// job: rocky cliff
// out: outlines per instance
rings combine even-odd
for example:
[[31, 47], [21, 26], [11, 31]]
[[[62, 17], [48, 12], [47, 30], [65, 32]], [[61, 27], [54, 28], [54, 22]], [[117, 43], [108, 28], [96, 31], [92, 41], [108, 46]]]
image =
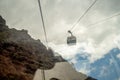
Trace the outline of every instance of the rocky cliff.
[[[7, 24], [6, 26], [6, 22], [0, 15], [0, 80], [32, 80], [33, 76], [35, 72], [38, 68], [42, 68], [49, 69], [53, 67], [56, 61], [58, 61], [54, 55], [53, 56], [53, 51], [51, 49], [47, 49], [40, 41], [41, 40], [35, 40], [28, 34], [27, 30], [17, 30], [13, 28], [13, 29], [8, 28]], [[63, 58], [62, 60], [64, 60]]]
[[[0, 80], [32, 80], [35, 72], [38, 68], [50, 69], [54, 67], [55, 63], [58, 62], [65, 61], [62, 57], [58, 56], [55, 57], [53, 54], [53, 51], [51, 49], [47, 49], [41, 42], [40, 40], [35, 40], [29, 35], [27, 30], [17, 30], [13, 28], [11, 29], [6, 25], [6, 21], [0, 16]], [[89, 79], [87, 80], [91, 80], [93, 79]]]

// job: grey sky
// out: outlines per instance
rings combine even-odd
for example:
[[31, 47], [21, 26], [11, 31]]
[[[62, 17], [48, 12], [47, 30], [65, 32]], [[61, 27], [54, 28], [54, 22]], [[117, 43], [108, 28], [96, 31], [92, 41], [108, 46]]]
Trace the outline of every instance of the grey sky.
[[[41, 4], [42, 4], [44, 18], [49, 42], [65, 43], [66, 38], [68, 34], [67, 33], [67, 32], [75, 22], [93, 2], [95, 0], [41, 0]], [[109, 35], [115, 33], [115, 34], [120, 32], [119, 29], [119, 21], [120, 21], [119, 17], [117, 17], [106, 22], [95, 26], [97, 26], [97, 28], [94, 28], [87, 30], [86, 25], [90, 24], [105, 18], [115, 13], [120, 12], [120, 8], [119, 3], [120, 5], [120, 0], [98, 0], [94, 6], [92, 8], [82, 20], [75, 28], [74, 34], [77, 36], [79, 41], [83, 41], [89, 39], [87, 38], [92, 38], [98, 43], [100, 43], [105, 38]], [[12, 28], [23, 29], [27, 29], [31, 35], [33, 37], [37, 39], [38, 38], [40, 38], [43, 42], [44, 40], [44, 36], [42, 27], [41, 22], [41, 17], [40, 17], [38, 5], [37, 0], [1, 0], [0, 3], [0, 14], [7, 20], [7, 24]], [[86, 32], [85, 30], [84, 34], [81, 34], [80, 30], [84, 29], [85, 27], [86, 28]], [[116, 21], [113, 20], [117, 19], [116, 20]]]
[[[48, 35], [48, 39], [51, 41], [55, 39], [55, 38], [59, 36], [62, 38], [61, 36], [66, 35], [67, 30], [70, 29], [71, 25], [73, 25], [76, 20], [77, 20], [79, 16], [81, 16], [88, 7], [94, 0], [41, 0], [44, 15], [45, 23]], [[37, 0], [1, 0], [0, 3], [0, 14], [6, 19], [9, 26], [12, 27], [20, 29], [24, 28], [25, 29], [29, 30], [29, 32], [33, 37], [38, 38], [43, 38], [43, 33], [41, 24], [41, 20], [40, 18]], [[88, 24], [93, 23], [96, 21], [106, 17], [107, 16], [114, 14], [114, 13], [119, 12], [120, 8], [119, 3], [120, 5], [120, 0], [98, 0], [96, 4], [95, 5], [82, 20], [80, 26], [81, 24], [85, 25]], [[80, 27], [75, 27], [78, 28]]]
[[[77, 37], [78, 43], [78, 45], [71, 47], [66, 46], [66, 39], [68, 35], [67, 32], [75, 22], [93, 2], [95, 0], [41, 0], [41, 4], [42, 4], [44, 18], [47, 32], [48, 40], [50, 42], [50, 46], [57, 52], [57, 50], [62, 52], [63, 53], [59, 53], [65, 58], [68, 58], [73, 59], [74, 62], [77, 62], [75, 57], [76, 54], [81, 52], [80, 49], [84, 49], [86, 52], [85, 56], [86, 55], [90, 55], [88, 58], [90, 62], [93, 62], [103, 57], [110, 50], [120, 44], [117, 43], [120, 41], [120, 16], [115, 17], [107, 21], [94, 26], [87, 26], [87, 25], [103, 19], [112, 15], [116, 13], [120, 12], [120, 0], [97, 0], [97, 2], [91, 9], [84, 17], [80, 23], [76, 26], [73, 33]], [[27, 29], [32, 37], [42, 40], [44, 43], [44, 35], [42, 26], [41, 21], [41, 17], [40, 17], [38, 5], [37, 0], [0, 0], [0, 14], [6, 19], [7, 23], [10, 28], [23, 29]], [[93, 27], [94, 28], [89, 28], [89, 27]]]

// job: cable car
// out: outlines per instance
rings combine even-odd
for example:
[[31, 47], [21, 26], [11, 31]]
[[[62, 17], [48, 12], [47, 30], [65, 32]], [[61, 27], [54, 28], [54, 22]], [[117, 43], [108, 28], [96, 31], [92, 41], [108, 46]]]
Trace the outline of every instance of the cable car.
[[71, 34], [71, 36], [67, 37], [67, 44], [70, 45], [76, 45], [76, 41], [77, 41], [75, 36], [73, 36], [72, 32], [70, 30], [67, 32]]

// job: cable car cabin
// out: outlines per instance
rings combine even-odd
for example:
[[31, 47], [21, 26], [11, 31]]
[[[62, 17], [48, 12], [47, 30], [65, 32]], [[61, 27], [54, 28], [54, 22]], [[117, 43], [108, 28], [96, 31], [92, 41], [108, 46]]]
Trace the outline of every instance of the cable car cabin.
[[71, 37], [67, 37], [67, 44], [70, 45], [76, 45], [76, 37], [74, 36], [69, 36]]
[[74, 36], [73, 35], [71, 31], [69, 31], [67, 32], [71, 34], [71, 36], [67, 37], [67, 44], [70, 45], [76, 45], [76, 37]]

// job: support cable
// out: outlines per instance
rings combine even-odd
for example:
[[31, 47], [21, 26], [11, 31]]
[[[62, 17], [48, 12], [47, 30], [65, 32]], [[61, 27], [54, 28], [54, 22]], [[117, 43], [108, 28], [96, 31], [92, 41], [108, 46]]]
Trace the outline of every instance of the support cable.
[[88, 26], [93, 26], [103, 22], [105, 22], [115, 17], [120, 16], [120, 12], [119, 12], [115, 14], [114, 14], [111, 16], [101, 20], [91, 24], [87, 25], [87, 27], [92, 28], [94, 27], [90, 27]]
[[42, 21], [43, 31], [44, 29], [45, 38], [47, 45], [48, 48], [48, 42], [46, 30], [44, 21], [42, 9], [41, 5], [41, 1], [39, 0], [38, 0], [39, 8]]
[[[44, 29], [45, 38], [47, 45], [47, 50], [48, 48], [48, 43], [46, 30], [44, 21], [42, 9], [40, 0], [38, 0], [39, 8], [42, 21], [43, 31]], [[43, 69], [41, 70], [42, 76], [42, 80], [46, 80], [45, 77], [45, 70], [44, 72], [45, 63], [43, 61]]]
[[94, 5], [97, 1], [98, 0], [95, 0], [88, 8], [83, 14], [81, 17], [80, 15], [80, 17], [71, 28], [70, 30], [73, 30], [76, 26], [82, 19], [88, 12]]
[[[88, 29], [91, 29], [94, 28], [99, 26], [94, 26], [99, 24], [107, 21], [118, 16], [120, 16], [120, 12], [119, 12], [117, 13], [116, 13], [108, 17], [98, 21], [91, 24], [89, 24], [85, 27], [88, 27]], [[78, 29], [77, 28], [77, 30], [78, 30]]]

